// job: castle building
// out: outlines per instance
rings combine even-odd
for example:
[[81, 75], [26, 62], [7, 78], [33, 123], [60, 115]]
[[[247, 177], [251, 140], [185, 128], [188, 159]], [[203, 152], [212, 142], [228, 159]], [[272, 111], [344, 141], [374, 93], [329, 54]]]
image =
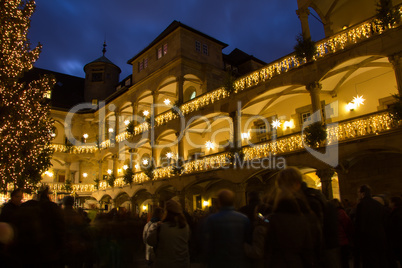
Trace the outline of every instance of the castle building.
[[[175, 20], [144, 49], [127, 61], [132, 67], [132, 75], [119, 80], [120, 68], [107, 58], [104, 49], [102, 57], [84, 66], [85, 79], [55, 73], [58, 82], [52, 93], [52, 116], [55, 121], [53, 166], [43, 176], [42, 182], [52, 187], [55, 194], [64, 192], [66, 182], [71, 182], [73, 191], [87, 205], [92, 204], [105, 209], [124, 206], [136, 213], [146, 212], [174, 196], [191, 212], [214, 205], [216, 194], [222, 188], [232, 189], [237, 195], [237, 208], [247, 203], [247, 192], [254, 191], [268, 193], [272, 190], [276, 173], [286, 166], [297, 166], [305, 175], [305, 181], [309, 186], [321, 189], [327, 197], [355, 200], [357, 187], [367, 182], [377, 194], [400, 195], [402, 191], [402, 138], [402, 127], [390, 115], [390, 109], [396, 101], [393, 95], [402, 93], [402, 27], [400, 23], [402, 1], [393, 1], [398, 22], [386, 25], [380, 24], [375, 5], [368, 5], [366, 0], [298, 0], [297, 14], [301, 23], [301, 31], [306, 40], [310, 37], [308, 18], [312, 8], [322, 20], [326, 37], [316, 42], [317, 51], [310, 58], [290, 53], [268, 64], [238, 49], [228, 54], [221, 53], [227, 44]], [[322, 133], [319, 122], [325, 124], [326, 140], [319, 138]], [[302, 137], [311, 137], [311, 143]], [[35, 69], [38, 73], [48, 71]]]

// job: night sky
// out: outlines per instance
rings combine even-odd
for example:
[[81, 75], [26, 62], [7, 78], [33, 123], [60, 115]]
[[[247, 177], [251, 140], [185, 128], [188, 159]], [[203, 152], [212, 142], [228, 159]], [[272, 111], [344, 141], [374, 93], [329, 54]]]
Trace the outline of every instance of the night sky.
[[[301, 31], [300, 22], [295, 12], [297, 8], [297, 0], [153, 0], [36, 0], [37, 7], [32, 19], [29, 37], [33, 48], [39, 41], [43, 46], [43, 50], [35, 66], [46, 69], [76, 76], [84, 77], [84, 65], [102, 56], [102, 46], [105, 39], [107, 44], [106, 57], [122, 69], [120, 80], [131, 74], [131, 66], [126, 62], [138, 53], [150, 43], [172, 22], [176, 20], [229, 45], [223, 52], [227, 54], [237, 48], [268, 63], [292, 52], [296, 42], [295, 38]], [[324, 37], [322, 26], [318, 20], [310, 15], [309, 21], [312, 34], [312, 39], [316, 41]]]

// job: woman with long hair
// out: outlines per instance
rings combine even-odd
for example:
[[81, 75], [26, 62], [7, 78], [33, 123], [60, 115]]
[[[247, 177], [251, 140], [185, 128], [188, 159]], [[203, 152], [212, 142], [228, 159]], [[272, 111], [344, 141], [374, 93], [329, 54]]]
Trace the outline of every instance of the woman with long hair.
[[156, 257], [154, 262], [153, 267], [159, 267], [170, 268], [168, 267], [186, 268], [190, 267], [190, 260], [188, 244], [190, 236], [190, 230], [180, 204], [170, 198], [165, 204], [165, 214], [162, 220], [155, 229], [150, 232], [147, 239], [147, 243], [154, 248]]

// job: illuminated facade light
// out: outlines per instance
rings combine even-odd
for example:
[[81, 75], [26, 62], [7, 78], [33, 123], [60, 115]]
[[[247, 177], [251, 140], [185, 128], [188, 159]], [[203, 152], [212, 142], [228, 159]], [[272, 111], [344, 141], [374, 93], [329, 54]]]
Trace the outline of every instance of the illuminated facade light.
[[87, 173], [86, 173], [84, 173], [82, 174], [85, 179], [88, 175]]
[[146, 166], [146, 164], [147, 166], [149, 162], [148, 159], [143, 159], [142, 164]]
[[147, 210], [147, 206], [145, 205], [142, 206], [143, 211], [146, 211]]
[[146, 116], [150, 115], [149, 114], [149, 112], [150, 111], [147, 110], [143, 111], [143, 115]]
[[133, 167], [135, 167], [135, 169], [139, 169], [139, 165], [137, 164]]
[[107, 172], [110, 176], [112, 174], [112, 170], [110, 169], [108, 169]]
[[114, 129], [112, 128], [110, 128], [108, 129], [109, 133], [113, 133], [114, 131]]
[[357, 106], [355, 107], [359, 107], [360, 105], [364, 105], [365, 98], [364, 100], [363, 97], [364, 96], [358, 96], [357, 94], [357, 96], [353, 98], [352, 102]]
[[204, 202], [203, 200], [203, 205], [204, 207], [208, 207], [209, 205], [209, 201], [205, 200]]
[[166, 155], [167, 159], [168, 157], [169, 159], [173, 157], [173, 153], [172, 152], [168, 152]]
[[128, 165], [123, 165], [123, 169], [126, 170], [128, 169]]
[[165, 99], [164, 102], [165, 105], [170, 105], [171, 102], [170, 99]]
[[283, 125], [283, 129], [290, 129], [288, 128], [292, 129], [295, 128], [294, 121], [292, 118], [291, 120], [287, 121], [285, 121]]
[[205, 145], [207, 149], [213, 149], [215, 147], [213, 143], [211, 141], [207, 141]]
[[118, 173], [122, 173], [122, 169], [118, 169], [117, 171]]
[[346, 110], [348, 111], [352, 111], [356, 109], [356, 104], [353, 102], [349, 102], [346, 106]]
[[124, 123], [126, 126], [130, 124], [130, 121], [129, 120], [125, 120]]
[[271, 125], [272, 125], [272, 127], [276, 129], [280, 127], [281, 126], [281, 122], [277, 119], [273, 121]]
[[49, 171], [45, 171], [45, 173], [43, 173], [49, 177], [53, 177], [54, 173], [53, 175], [53, 172]]
[[83, 138], [86, 139], [90, 136], [86, 133], [84, 135], [83, 133]]
[[247, 133], [241, 133], [241, 138], [244, 139], [249, 139], [250, 137], [250, 133], [246, 132]]

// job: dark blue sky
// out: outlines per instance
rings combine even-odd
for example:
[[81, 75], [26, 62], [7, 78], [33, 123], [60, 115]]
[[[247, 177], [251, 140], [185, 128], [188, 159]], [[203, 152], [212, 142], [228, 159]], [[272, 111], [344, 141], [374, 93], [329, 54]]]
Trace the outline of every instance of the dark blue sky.
[[[154, 0], [36, 0], [37, 8], [33, 16], [29, 33], [29, 37], [33, 47], [39, 42], [43, 44], [43, 51], [35, 66], [67, 74], [84, 77], [83, 65], [101, 56], [103, 42], [106, 37], [107, 45], [106, 57], [122, 69], [120, 80], [131, 74], [131, 65], [126, 64], [128, 60], [138, 53], [157, 37], [173, 20], [177, 20], [229, 45], [223, 52], [227, 54], [237, 48], [266, 62], [270, 62], [293, 51], [296, 36], [301, 32], [301, 25], [295, 12], [298, 0]], [[310, 16], [313, 41], [323, 38], [323, 30], [319, 22]]]

